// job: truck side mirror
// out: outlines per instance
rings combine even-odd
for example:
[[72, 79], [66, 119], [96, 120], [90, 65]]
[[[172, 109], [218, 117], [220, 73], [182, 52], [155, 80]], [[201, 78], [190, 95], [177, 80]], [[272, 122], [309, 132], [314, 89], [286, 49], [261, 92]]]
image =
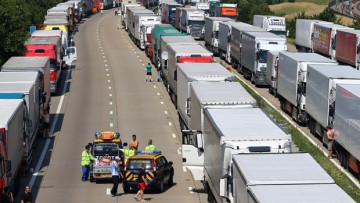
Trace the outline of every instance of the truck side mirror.
[[196, 134], [197, 148], [202, 149], [203, 149], [203, 142], [202, 133], [198, 133]]

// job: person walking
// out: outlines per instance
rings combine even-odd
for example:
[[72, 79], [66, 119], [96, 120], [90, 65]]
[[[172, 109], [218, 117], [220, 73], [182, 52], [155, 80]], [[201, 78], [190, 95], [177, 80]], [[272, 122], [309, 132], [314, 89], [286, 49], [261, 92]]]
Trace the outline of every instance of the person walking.
[[152, 77], [151, 66], [149, 62], [148, 65], [146, 67], [146, 82], [148, 82], [148, 79], [151, 83], [153, 81]]
[[116, 156], [114, 160], [111, 163], [111, 170], [113, 185], [112, 190], [111, 188], [111, 193], [112, 197], [116, 196], [117, 194], [118, 189], [118, 185], [120, 181], [120, 177], [123, 178], [122, 175], [122, 173], [120, 171], [120, 165], [122, 164], [121, 161], [120, 157]]
[[1, 198], [1, 202], [4, 203], [13, 203], [14, 200], [12, 192], [11, 192], [9, 187], [7, 185], [4, 189], [4, 192]]
[[334, 142], [335, 142], [334, 137], [334, 130], [331, 126], [327, 126], [326, 128], [327, 130], [326, 135], [327, 133], [328, 143], [328, 158], [332, 159], [333, 158]]
[[135, 134], [132, 135], [132, 140], [130, 141], [129, 148], [131, 150], [136, 150], [134, 151], [138, 150], [139, 142], [137, 139]]
[[158, 60], [157, 69], [157, 81], [160, 82], [161, 78], [161, 65], [160, 60]]
[[[147, 185], [147, 182], [145, 177], [146, 173], [145, 171], [146, 169], [146, 165], [147, 164], [143, 163], [141, 168], [139, 169], [138, 180], [138, 184], [139, 190], [135, 196], [134, 198], [138, 201], [146, 201], [144, 199], [144, 191]], [[139, 199], [140, 196], [140, 200]]]
[[30, 190], [30, 186], [28, 185], [26, 185], [25, 188], [25, 192], [22, 196], [21, 199], [21, 203], [32, 203], [33, 201], [33, 199], [32, 194]]
[[145, 151], [155, 151], [156, 149], [156, 148], [152, 143], [152, 139], [149, 139], [148, 144], [148, 146], [146, 146]]
[[50, 117], [49, 112], [46, 110], [45, 109], [42, 116], [43, 130], [43, 139], [47, 139], [48, 138], [50, 133], [49, 133]]
[[94, 160], [94, 157], [91, 155], [90, 150], [91, 147], [88, 144], [87, 146], [86, 144], [85, 149], [82, 153], [82, 159], [81, 163], [82, 167], [82, 181], [87, 181], [89, 174], [89, 170], [90, 162]]

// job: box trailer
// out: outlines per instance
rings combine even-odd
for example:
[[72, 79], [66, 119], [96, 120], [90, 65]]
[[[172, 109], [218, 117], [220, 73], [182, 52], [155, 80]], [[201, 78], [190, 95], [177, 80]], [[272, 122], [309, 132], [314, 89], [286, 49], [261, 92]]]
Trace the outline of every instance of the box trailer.
[[257, 108], [220, 109], [213, 109], [209, 108], [204, 110], [204, 131], [202, 135], [203, 143], [199, 142], [203, 149], [204, 153], [204, 171], [205, 177], [203, 182], [204, 186], [207, 190], [209, 202], [226, 202], [226, 196], [231, 190], [228, 184], [224, 183], [226, 177], [231, 175], [232, 163], [232, 155], [242, 153], [284, 153], [291, 152], [291, 136], [287, 134], [268, 117], [261, 109]]
[[313, 52], [313, 43], [312, 39], [313, 39], [314, 28], [314, 24], [333, 24], [332, 22], [328, 22], [319, 20], [299, 19], [296, 19], [296, 32], [295, 45], [299, 53], [300, 52]]
[[339, 63], [343, 64], [350, 65], [359, 70], [360, 66], [360, 31], [358, 30], [338, 30], [336, 36], [336, 53], [335, 58]]
[[254, 85], [266, 85], [265, 76], [266, 69], [267, 63], [267, 51], [283, 51], [287, 50], [286, 39], [278, 36], [272, 33], [266, 32], [243, 32], [241, 39], [242, 40], [241, 59], [240, 61], [241, 69], [244, 75], [244, 77], [250, 80], [256, 84]]
[[200, 45], [193, 45], [187, 44], [189, 45], [168, 45], [168, 76], [166, 79], [166, 84], [168, 84], [169, 94], [176, 107], [177, 97], [177, 68], [176, 63], [213, 63], [213, 54], [208, 51]]
[[263, 29], [249, 24], [242, 23], [237, 25], [232, 26], [231, 34], [230, 39], [230, 53], [231, 61], [233, 68], [242, 73], [241, 62], [242, 39], [242, 34], [245, 32], [265, 32], [267, 31]]
[[320, 137], [325, 145], [327, 144], [326, 127], [333, 124], [334, 117], [336, 117], [335, 113], [336, 93], [336, 84], [360, 84], [360, 72], [354, 69], [350, 66], [338, 66], [316, 65], [309, 65], [307, 74], [306, 95], [306, 112], [309, 117], [309, 121], [308, 125], [311, 133]]
[[122, 25], [126, 26], [124, 25], [126, 25], [127, 17], [127, 11], [129, 7], [143, 7], [139, 4], [135, 3], [131, 3], [123, 2], [121, 8], [121, 19]]
[[305, 110], [307, 93], [306, 95], [307, 75], [308, 66], [312, 64], [320, 64], [328, 66], [333, 65], [337, 65], [336, 61], [330, 59], [315, 53], [302, 53], [280, 52], [279, 55], [278, 80], [277, 87], [277, 94], [279, 98], [280, 102], [281, 109], [286, 112], [290, 113], [293, 119], [297, 122], [301, 124], [306, 124], [308, 121], [308, 117]]
[[[136, 29], [139, 32], [142, 21], [140, 20], [145, 21], [148, 19], [143, 16], [152, 16], [156, 17], [156, 16], [153, 12], [153, 11], [146, 9], [133, 9], [129, 8], [127, 15], [128, 15], [128, 19], [127, 17], [128, 23], [128, 32], [130, 36], [133, 40], [135, 43], [135, 39], [137, 39], [140, 37], [136, 38], [135, 33]], [[141, 8], [139, 7], [133, 7], [136, 8]]]
[[135, 19], [133, 17], [133, 13], [138, 10], [138, 12], [144, 12], [148, 14], [152, 14], [153, 12], [149, 10], [148, 11], [145, 7], [141, 6], [131, 6], [126, 8], [127, 10], [126, 18], [125, 23], [125, 30], [127, 31], [130, 29], [128, 28], [133, 26], [133, 22]]
[[[183, 164], [188, 170], [192, 172], [194, 179], [198, 180], [202, 180], [204, 176], [204, 151], [196, 145], [197, 136], [201, 136], [200, 132], [205, 132], [204, 125], [204, 109], [221, 109], [252, 108], [256, 107], [256, 101], [239, 83], [231, 82], [209, 82], [205, 81], [197, 81], [189, 82], [190, 86], [190, 92], [188, 100], [186, 103], [186, 108], [180, 108], [180, 103], [178, 110], [183, 112], [184, 124], [182, 124], [185, 129], [182, 134], [183, 138], [182, 150]], [[202, 76], [198, 75], [197, 77], [193, 77], [194, 79], [198, 78], [202, 80]], [[208, 80], [213, 77], [203, 77]], [[180, 90], [179, 92], [179, 98], [180, 96]], [[179, 76], [180, 78], [180, 71]]]
[[215, 6], [215, 17], [227, 17], [232, 19], [236, 21], [237, 19], [237, 4], [220, 4], [219, 6]]
[[215, 54], [218, 54], [218, 47], [219, 23], [222, 22], [234, 21], [234, 20], [229, 18], [223, 17], [205, 17], [205, 33], [204, 35], [205, 47], [209, 50]]
[[154, 27], [156, 24], [160, 24], [160, 17], [155, 15], [136, 15], [135, 18], [136, 18], [135, 23], [135, 29], [134, 36], [135, 42], [140, 49], [144, 50], [149, 43], [151, 43], [151, 31]]
[[50, 61], [49, 57], [11, 57], [1, 68], [1, 72], [36, 72], [40, 73], [42, 79], [41, 86], [42, 91], [46, 93], [45, 97], [46, 97], [44, 102], [43, 103], [44, 109], [50, 109], [50, 103], [51, 99], [50, 94]]
[[160, 33], [164, 30], [175, 30], [176, 28], [168, 24], [156, 24], [152, 30], [151, 33], [151, 53], [150, 58], [153, 64], [157, 65], [157, 61], [159, 60], [160, 56], [157, 55], [158, 49], [159, 49], [158, 46], [161, 46], [157, 44], [157, 38], [158, 38]]
[[254, 15], [253, 18], [253, 25], [264, 29], [267, 31], [277, 35], [281, 37], [286, 38], [286, 21], [285, 17], [276, 16], [260, 15]]

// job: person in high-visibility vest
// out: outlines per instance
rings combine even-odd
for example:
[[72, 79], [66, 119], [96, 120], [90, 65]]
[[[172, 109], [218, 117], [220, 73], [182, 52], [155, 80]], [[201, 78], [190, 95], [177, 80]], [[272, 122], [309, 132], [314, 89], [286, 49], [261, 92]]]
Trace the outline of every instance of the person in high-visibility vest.
[[131, 149], [127, 149], [123, 148], [124, 149], [119, 149], [123, 152], [124, 156], [124, 164], [126, 164], [127, 160], [131, 157], [135, 155], [135, 151]]
[[145, 151], [155, 151], [156, 149], [156, 148], [152, 143], [152, 139], [150, 139], [149, 138], [148, 145], [145, 149]]
[[82, 153], [82, 159], [81, 163], [82, 167], [82, 181], [87, 181], [89, 174], [89, 170], [90, 162], [94, 160], [94, 157], [91, 155], [90, 150], [91, 147], [88, 144], [87, 146], [86, 144], [85, 149]]

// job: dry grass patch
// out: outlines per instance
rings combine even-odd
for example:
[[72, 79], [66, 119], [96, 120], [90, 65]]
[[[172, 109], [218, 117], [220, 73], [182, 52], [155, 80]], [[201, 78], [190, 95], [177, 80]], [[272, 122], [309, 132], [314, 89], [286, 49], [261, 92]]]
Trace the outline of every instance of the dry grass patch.
[[313, 3], [305, 2], [296, 2], [294, 3], [283, 3], [269, 6], [271, 11], [275, 12], [277, 14], [284, 14], [287, 19], [291, 19], [295, 16], [303, 11], [305, 12], [305, 15], [312, 16], [312, 15], [321, 13], [327, 6], [328, 5], [321, 5]]

